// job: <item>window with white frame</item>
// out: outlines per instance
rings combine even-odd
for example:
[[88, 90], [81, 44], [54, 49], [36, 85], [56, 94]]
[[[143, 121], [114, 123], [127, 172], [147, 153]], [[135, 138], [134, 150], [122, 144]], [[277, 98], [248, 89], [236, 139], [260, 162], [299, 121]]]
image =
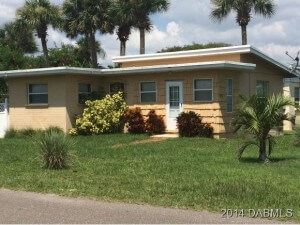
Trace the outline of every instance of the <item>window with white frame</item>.
[[257, 81], [256, 85], [256, 89], [257, 95], [259, 95], [261, 97], [268, 97], [269, 93], [269, 81]]
[[114, 83], [110, 83], [109, 90], [110, 94], [115, 94], [119, 92], [120, 92], [124, 93], [125, 89], [125, 86], [123, 82], [112, 82]]
[[300, 93], [300, 88], [299, 87], [295, 87], [294, 92], [294, 96], [295, 106], [299, 107]]
[[28, 104], [32, 105], [37, 104], [48, 104], [48, 85], [46, 84], [29, 84], [28, 87]]
[[91, 84], [84, 83], [80, 83], [78, 86], [78, 100], [80, 104], [84, 104], [89, 95], [91, 94], [92, 90]]
[[227, 79], [226, 86], [226, 109], [228, 113], [234, 112], [233, 111], [233, 80], [231, 79]]
[[201, 102], [209, 102], [213, 101], [213, 84], [212, 79], [198, 79], [194, 80], [194, 101]]
[[156, 82], [141, 82], [140, 88], [140, 92], [141, 102], [143, 103], [147, 103], [156, 102]]

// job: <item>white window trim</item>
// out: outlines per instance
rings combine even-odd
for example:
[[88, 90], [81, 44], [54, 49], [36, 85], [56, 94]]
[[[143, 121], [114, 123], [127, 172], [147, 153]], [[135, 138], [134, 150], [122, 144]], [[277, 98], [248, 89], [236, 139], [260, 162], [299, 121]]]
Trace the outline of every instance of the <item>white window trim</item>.
[[[194, 79], [193, 80], [193, 101], [196, 102], [207, 103], [205, 102], [210, 103], [214, 101], [214, 94], [213, 92], [214, 88], [213, 86], [214, 82], [213, 78], [196, 78]], [[199, 101], [195, 99], [196, 95], [195, 97], [195, 91], [212, 91], [212, 100], [208, 101]], [[210, 89], [195, 89], [195, 81], [198, 80], [211, 80], [212, 82], [212, 88]]]
[[[46, 83], [31, 83], [27, 84], [27, 104], [30, 105], [45, 105], [49, 104], [49, 90], [46, 92], [35, 93], [31, 93], [29, 92], [30, 90], [30, 85], [47, 85], [47, 90], [48, 88], [48, 84]], [[30, 103], [30, 96], [33, 95], [47, 95], [47, 103]]]
[[[227, 78], [226, 81], [226, 112], [229, 113], [233, 113], [234, 111], [234, 90], [233, 86], [234, 87], [233, 83], [233, 79], [231, 78]], [[232, 99], [232, 111], [228, 111], [227, 105], [228, 105], [227, 101], [227, 97], [231, 97]], [[227, 83], [230, 79], [232, 83], [232, 94], [230, 95], [228, 95], [227, 91], [228, 85], [228, 83]]]
[[[139, 87], [140, 85], [139, 89], [140, 97], [140, 103], [144, 104], [151, 103], [157, 103], [157, 82], [155, 81], [141, 81]], [[144, 94], [145, 93], [155, 93], [155, 97], [156, 101], [150, 102], [142, 102], [142, 94]], [[155, 83], [155, 91], [142, 91], [141, 88], [142, 90], [141, 86], [142, 88], [142, 83]]]
[[[80, 100], [79, 95], [82, 94], [90, 94], [94, 91], [92, 91], [93, 89], [92, 88], [92, 84], [90, 83], [84, 83], [80, 82], [79, 84], [78, 82], [78, 96], [77, 94], [78, 101], [76, 102], [80, 103]], [[79, 85], [82, 85], [80, 84], [86, 85], [90, 85], [90, 92], [80, 92], [79, 89]]]
[[124, 89], [123, 94], [125, 94], [125, 88], [126, 90], [125, 86], [125, 82], [117, 81], [113, 82], [109, 82], [109, 88], [108, 86], [109, 94], [110, 94], [114, 93], [111, 91], [111, 84], [118, 83], [122, 83], [124, 85]]

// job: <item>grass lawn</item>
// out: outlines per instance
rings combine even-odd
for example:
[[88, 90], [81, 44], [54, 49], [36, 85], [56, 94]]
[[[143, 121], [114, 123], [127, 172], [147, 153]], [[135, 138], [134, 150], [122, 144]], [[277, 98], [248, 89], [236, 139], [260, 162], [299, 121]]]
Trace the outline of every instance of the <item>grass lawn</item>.
[[21, 190], [60, 194], [66, 196], [81, 196], [104, 200], [157, 205], [171, 207], [186, 208], [198, 210], [206, 209], [220, 213], [222, 208], [235, 209], [294, 209], [294, 221], [300, 221], [300, 149], [292, 146], [292, 135], [288, 135], [278, 138], [278, 143], [273, 154], [273, 162], [267, 165], [256, 163], [257, 149], [253, 148], [246, 151], [243, 162], [236, 161], [236, 151], [241, 141], [235, 140], [185, 139], [172, 139], [155, 143], [133, 144], [129, 143], [146, 139], [149, 137], [119, 134], [94, 137], [75, 137], [76, 144], [74, 151], [76, 158], [71, 168], [67, 170], [58, 171], [44, 170], [37, 158], [37, 150], [31, 139], [8, 139], [0, 140], [0, 187]]

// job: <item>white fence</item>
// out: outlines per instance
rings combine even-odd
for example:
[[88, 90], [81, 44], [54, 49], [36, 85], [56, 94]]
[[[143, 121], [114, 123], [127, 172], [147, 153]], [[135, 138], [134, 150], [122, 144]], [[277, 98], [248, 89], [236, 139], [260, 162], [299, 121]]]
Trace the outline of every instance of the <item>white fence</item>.
[[8, 102], [6, 98], [4, 103], [0, 103], [0, 138], [3, 138], [8, 127]]

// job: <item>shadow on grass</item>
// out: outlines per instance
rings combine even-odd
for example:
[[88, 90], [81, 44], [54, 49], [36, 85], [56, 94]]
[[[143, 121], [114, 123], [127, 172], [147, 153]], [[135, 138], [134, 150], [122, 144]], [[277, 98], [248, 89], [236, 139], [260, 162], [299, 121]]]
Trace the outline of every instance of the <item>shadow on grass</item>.
[[[271, 157], [270, 159], [271, 163], [275, 163], [287, 161], [294, 160], [298, 159], [295, 157], [290, 157], [280, 158], [276, 157], [278, 158], [273, 158]], [[262, 163], [257, 159], [259, 158], [250, 157], [246, 157], [248, 158], [242, 158], [240, 161], [240, 162], [245, 163]]]

